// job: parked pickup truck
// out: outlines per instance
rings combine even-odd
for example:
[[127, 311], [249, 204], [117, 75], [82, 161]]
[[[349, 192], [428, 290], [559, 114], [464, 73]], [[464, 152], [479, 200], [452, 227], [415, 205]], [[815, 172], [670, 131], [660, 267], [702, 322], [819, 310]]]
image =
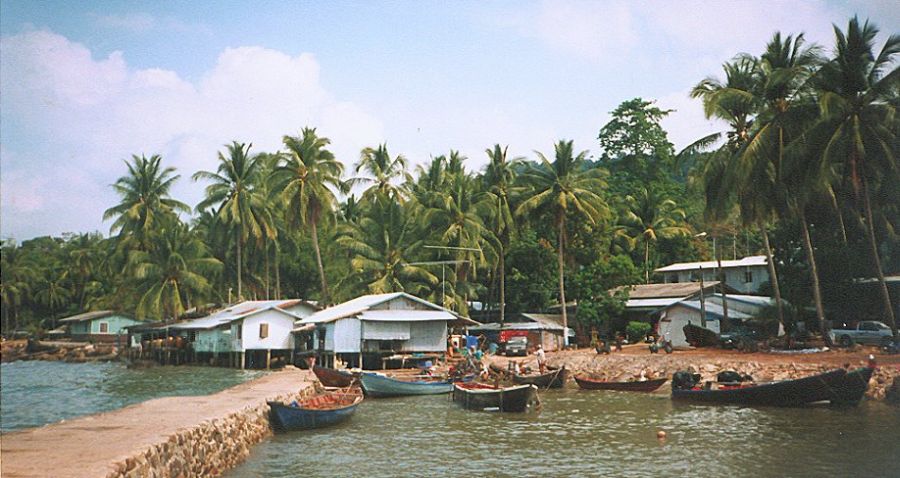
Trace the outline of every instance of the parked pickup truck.
[[833, 329], [829, 332], [831, 340], [835, 343], [845, 347], [855, 343], [866, 344], [872, 344], [881, 346], [889, 344], [892, 339], [892, 332], [890, 328], [882, 322], [874, 321], [860, 321], [856, 328], [838, 329]]

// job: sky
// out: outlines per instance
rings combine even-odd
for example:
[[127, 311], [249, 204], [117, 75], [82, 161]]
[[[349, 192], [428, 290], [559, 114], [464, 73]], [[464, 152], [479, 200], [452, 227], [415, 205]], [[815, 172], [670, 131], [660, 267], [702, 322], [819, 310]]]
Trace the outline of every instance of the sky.
[[834, 42], [833, 23], [843, 28], [855, 13], [880, 27], [879, 49], [889, 34], [900, 33], [900, 9], [895, 1], [751, 1], [707, 2], [685, 1], [371, 1], [55, 1], [3, 0], [0, 4], [0, 237], [20, 241], [43, 235], [98, 231], [108, 235], [110, 225], [101, 215], [119, 200], [110, 185], [127, 172], [124, 161], [135, 155], [159, 155], [181, 175], [171, 195], [193, 206], [202, 198], [205, 185], [189, 178], [196, 170], [216, 170], [218, 153], [233, 141], [252, 144], [251, 153], [278, 151], [283, 135], [296, 135], [307, 125], [332, 140], [332, 150], [351, 172], [362, 148], [386, 142], [391, 155], [402, 154], [415, 166], [454, 149], [466, 155], [469, 170], [481, 170], [488, 160], [484, 150], [496, 143], [509, 146], [510, 155], [535, 158], [534, 150], [550, 155], [555, 141], [572, 139], [577, 149], [600, 155], [596, 135], [619, 103], [637, 97], [656, 101], [659, 107], [674, 110], [663, 123], [677, 149], [724, 126], [705, 120], [699, 101], [688, 97], [691, 87], [707, 76], [721, 76], [721, 64], [740, 52], [759, 54], [774, 32], [801, 33], [830, 52]]

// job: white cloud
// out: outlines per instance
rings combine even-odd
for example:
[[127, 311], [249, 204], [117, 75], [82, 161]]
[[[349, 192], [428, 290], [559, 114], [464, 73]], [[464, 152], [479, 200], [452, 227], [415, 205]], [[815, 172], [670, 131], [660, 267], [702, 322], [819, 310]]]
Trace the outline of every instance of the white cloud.
[[[18, 145], [14, 155], [9, 147], [2, 150], [3, 232], [21, 237], [72, 230], [102, 229], [101, 212], [117, 199], [108, 186], [126, 171], [121, 161], [135, 154], [162, 154], [166, 165], [176, 167], [182, 177], [172, 194], [190, 204], [199, 201], [203, 185], [191, 183], [188, 176], [200, 169], [215, 170], [217, 152], [233, 140], [254, 144], [253, 152], [278, 150], [284, 134], [297, 134], [303, 126], [319, 126], [319, 133], [333, 139], [335, 154], [355, 160], [361, 148], [382, 140], [382, 123], [357, 105], [334, 98], [320, 82], [318, 61], [310, 54], [294, 56], [256, 46], [223, 50], [215, 66], [196, 83], [184, 80], [175, 72], [157, 69], [131, 69], [120, 52], [95, 60], [87, 48], [49, 31], [33, 31], [0, 39], [3, 54], [0, 75], [3, 97], [2, 122], [4, 143]], [[27, 136], [43, 144], [42, 150], [56, 150], [67, 159], [47, 157], [24, 145]], [[52, 216], [65, 216], [66, 221], [54, 221]]]
[[701, 100], [689, 98], [689, 90], [672, 93], [661, 97], [656, 101], [656, 106], [664, 110], [674, 110], [665, 118], [661, 122], [662, 127], [667, 131], [669, 139], [675, 146], [676, 152], [697, 140], [709, 134], [725, 129], [725, 126], [705, 118]]

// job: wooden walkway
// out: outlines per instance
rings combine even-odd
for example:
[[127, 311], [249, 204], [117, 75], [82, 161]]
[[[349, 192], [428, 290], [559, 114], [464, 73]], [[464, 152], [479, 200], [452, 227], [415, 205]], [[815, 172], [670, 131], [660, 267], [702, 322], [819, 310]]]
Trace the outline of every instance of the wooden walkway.
[[[316, 379], [310, 371], [291, 369], [270, 374], [212, 395], [184, 397], [168, 397], [151, 400], [109, 412], [77, 418], [46, 426], [7, 433], [0, 436], [0, 472], [4, 478], [25, 477], [103, 477], [115, 469], [110, 465], [122, 461], [151, 446], [165, 441], [177, 431], [193, 428], [207, 421], [226, 417], [247, 408], [265, 405], [266, 400], [297, 392], [313, 385]], [[67, 406], [61, 404], [35, 404], [35, 406]]]

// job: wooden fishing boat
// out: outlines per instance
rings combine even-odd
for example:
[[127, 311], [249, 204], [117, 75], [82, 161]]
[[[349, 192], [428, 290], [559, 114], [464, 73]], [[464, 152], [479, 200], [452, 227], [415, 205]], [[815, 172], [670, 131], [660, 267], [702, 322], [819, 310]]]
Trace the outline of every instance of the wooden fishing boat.
[[843, 406], [854, 406], [859, 404], [868, 388], [869, 382], [874, 372], [874, 367], [863, 367], [847, 372], [845, 377], [843, 383], [834, 389], [834, 396], [831, 400], [831, 404]]
[[450, 393], [454, 384], [449, 380], [400, 380], [383, 375], [370, 372], [363, 372], [360, 376], [360, 381], [363, 389], [368, 396], [375, 397], [387, 397], [413, 395], [426, 395]]
[[344, 390], [327, 392], [290, 404], [270, 401], [270, 420], [274, 429], [278, 431], [292, 431], [319, 428], [332, 425], [349, 419], [363, 399], [363, 395], [359, 388], [349, 388]]
[[664, 378], [640, 381], [616, 382], [611, 382], [598, 380], [585, 376], [575, 376], [574, 378], [579, 387], [586, 390], [613, 390], [620, 391], [643, 392], [649, 393], [656, 390], [665, 383], [668, 379]]
[[689, 323], [682, 328], [686, 340], [691, 346], [698, 347], [702, 347], [717, 346], [719, 343], [719, 334], [712, 330], [696, 325]]
[[567, 376], [567, 372], [564, 365], [563, 367], [555, 369], [543, 374], [523, 375], [513, 374], [513, 382], [516, 384], [529, 384], [536, 385], [539, 389], [558, 388], [563, 388]]
[[847, 371], [842, 368], [798, 379], [762, 383], [746, 382], [715, 383], [709, 382], [704, 386], [685, 381], [677, 374], [673, 378], [672, 399], [697, 402], [771, 406], [798, 406], [818, 402], [840, 400], [835, 391], [845, 386]]
[[314, 365], [313, 368], [313, 372], [322, 384], [327, 387], [339, 387], [343, 388], [348, 387], [355, 381], [356, 377], [350, 372]]
[[537, 386], [529, 384], [504, 387], [475, 382], [469, 383], [458, 383], [454, 384], [452, 399], [468, 410], [494, 410], [504, 412], [526, 412], [529, 406], [537, 401]]

